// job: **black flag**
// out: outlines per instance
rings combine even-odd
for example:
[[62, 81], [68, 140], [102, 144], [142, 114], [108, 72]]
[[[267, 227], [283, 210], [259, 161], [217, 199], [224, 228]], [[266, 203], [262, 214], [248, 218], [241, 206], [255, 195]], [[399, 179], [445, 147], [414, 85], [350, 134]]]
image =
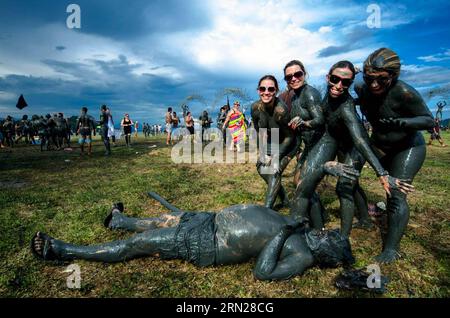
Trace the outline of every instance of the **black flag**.
[[28, 105], [25, 100], [23, 96], [24, 95], [20, 95], [20, 96], [16, 105], [17, 108], [22, 109], [28, 106]]

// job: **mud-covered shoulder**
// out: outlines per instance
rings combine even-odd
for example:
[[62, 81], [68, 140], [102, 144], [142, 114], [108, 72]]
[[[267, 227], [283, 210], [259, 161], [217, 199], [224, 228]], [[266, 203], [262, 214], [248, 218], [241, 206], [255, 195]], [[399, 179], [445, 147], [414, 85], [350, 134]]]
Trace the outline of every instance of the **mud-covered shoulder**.
[[322, 99], [320, 92], [314, 87], [308, 84], [306, 84], [304, 89], [304, 93], [303, 93], [305, 97], [308, 101], [320, 104]]
[[423, 98], [417, 90], [408, 84], [400, 80], [398, 80], [390, 90], [389, 93], [390, 97], [397, 102], [402, 102], [425, 105]]

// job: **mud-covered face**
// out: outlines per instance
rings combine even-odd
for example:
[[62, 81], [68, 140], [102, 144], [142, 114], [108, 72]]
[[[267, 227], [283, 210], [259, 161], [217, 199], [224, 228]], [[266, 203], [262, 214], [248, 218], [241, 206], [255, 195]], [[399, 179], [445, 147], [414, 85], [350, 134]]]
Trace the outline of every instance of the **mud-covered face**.
[[258, 88], [258, 92], [261, 100], [263, 103], [267, 104], [271, 103], [274, 99], [276, 95], [277, 91], [277, 89], [274, 81], [269, 79], [264, 79], [260, 84]]
[[379, 95], [385, 93], [388, 89], [390, 86], [392, 82], [392, 77], [388, 72], [384, 71], [364, 71], [364, 75], [363, 75], [365, 83], [366, 83], [371, 93], [375, 95]]
[[305, 75], [303, 71], [299, 65], [294, 65], [287, 68], [286, 67], [285, 74], [285, 79], [289, 87], [290, 88], [295, 90], [303, 86], [305, 82]]
[[353, 72], [348, 68], [337, 68], [332, 71], [332, 73], [327, 75], [328, 89], [330, 97], [334, 98], [338, 98], [346, 92], [353, 82]]

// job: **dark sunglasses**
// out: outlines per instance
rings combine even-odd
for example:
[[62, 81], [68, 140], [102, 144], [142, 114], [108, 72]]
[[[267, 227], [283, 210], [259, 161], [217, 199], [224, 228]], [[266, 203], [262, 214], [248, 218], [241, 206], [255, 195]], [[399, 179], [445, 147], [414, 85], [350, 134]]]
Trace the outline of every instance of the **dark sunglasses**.
[[277, 90], [276, 89], [275, 87], [267, 87], [261, 86], [258, 88], [259, 92], [263, 93], [267, 90], [268, 92], [273, 93]]
[[373, 82], [377, 81], [378, 84], [382, 85], [386, 85], [389, 81], [392, 78], [390, 77], [375, 77], [367, 75], [363, 75], [364, 81], [369, 84], [373, 83]]
[[344, 79], [338, 76], [334, 75], [330, 75], [329, 79], [330, 83], [337, 85], [340, 81], [342, 84], [342, 86], [347, 88], [351, 86], [353, 82], [353, 79]]
[[286, 82], [290, 82], [294, 77], [298, 79], [302, 78], [304, 76], [304, 72], [300, 71], [299, 71], [292, 74], [286, 75], [284, 78]]

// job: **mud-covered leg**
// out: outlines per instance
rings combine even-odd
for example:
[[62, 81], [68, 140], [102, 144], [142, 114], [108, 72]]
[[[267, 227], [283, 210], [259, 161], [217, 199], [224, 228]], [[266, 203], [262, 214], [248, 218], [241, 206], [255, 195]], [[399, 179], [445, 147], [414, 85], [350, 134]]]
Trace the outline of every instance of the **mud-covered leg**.
[[324, 172], [323, 165], [328, 161], [333, 160], [336, 155], [337, 148], [337, 144], [336, 140], [327, 134], [325, 134], [309, 153], [300, 173], [300, 181], [295, 192], [295, 196], [292, 201], [290, 213], [292, 217], [298, 221], [302, 222], [310, 220], [310, 201], [318, 185], [324, 176]]
[[325, 210], [322, 204], [321, 203], [319, 195], [315, 191], [310, 201], [310, 213], [311, 227], [312, 227], [316, 229], [321, 229], [323, 228], [325, 223], [324, 214], [326, 214]]
[[358, 181], [354, 195], [355, 207], [356, 205], [355, 215], [359, 221], [353, 225], [353, 228], [359, 228], [369, 230], [374, 228], [374, 225], [369, 215], [368, 210], [368, 201], [364, 191]]
[[340, 203], [341, 221], [341, 234], [345, 236], [349, 236], [351, 231], [354, 213], [355, 207], [354, 201], [353, 199], [356, 185], [355, 182], [346, 178], [340, 177], [337, 184], [336, 188], [336, 192], [339, 198]]
[[118, 262], [140, 257], [158, 254], [163, 255], [173, 249], [175, 241], [176, 228], [166, 228], [162, 229], [156, 229], [137, 234], [126, 240], [121, 240], [97, 245], [87, 246], [75, 245], [58, 240], [41, 233], [37, 233], [32, 241], [32, 248], [35, 255], [45, 260], [65, 260], [82, 259], [94, 261], [111, 262]]
[[266, 183], [268, 187], [265, 198], [265, 207], [273, 208], [275, 202], [277, 197], [279, 197], [284, 206], [289, 204], [287, 195], [285, 190], [281, 184], [281, 174], [278, 180], [273, 175], [267, 174], [263, 174], [260, 170], [264, 167], [261, 165], [257, 165], [257, 172]]
[[133, 232], [142, 232], [153, 229], [160, 228], [174, 227], [178, 225], [180, 221], [180, 219], [184, 212], [173, 212], [166, 214], [161, 215], [160, 217], [148, 218], [136, 218], [125, 216], [119, 208], [113, 207], [112, 211], [106, 218], [104, 222], [105, 227], [112, 229], [121, 229]]
[[276, 173], [272, 175], [269, 175], [268, 186], [266, 193], [265, 202], [265, 206], [272, 209], [274, 205], [279, 191], [281, 187], [281, 175], [278, 173]]
[[[409, 209], [406, 195], [395, 189], [391, 191], [391, 196], [387, 200], [388, 227], [386, 239], [383, 245], [383, 251], [380, 255], [376, 257], [376, 261], [386, 263], [391, 262], [400, 257], [399, 249], [401, 239], [406, 229], [409, 219]], [[394, 177], [412, 181], [414, 177], [420, 169], [425, 159], [426, 153], [426, 147], [423, 141], [423, 145], [413, 147], [403, 151], [393, 156], [388, 167], [389, 174]]]

